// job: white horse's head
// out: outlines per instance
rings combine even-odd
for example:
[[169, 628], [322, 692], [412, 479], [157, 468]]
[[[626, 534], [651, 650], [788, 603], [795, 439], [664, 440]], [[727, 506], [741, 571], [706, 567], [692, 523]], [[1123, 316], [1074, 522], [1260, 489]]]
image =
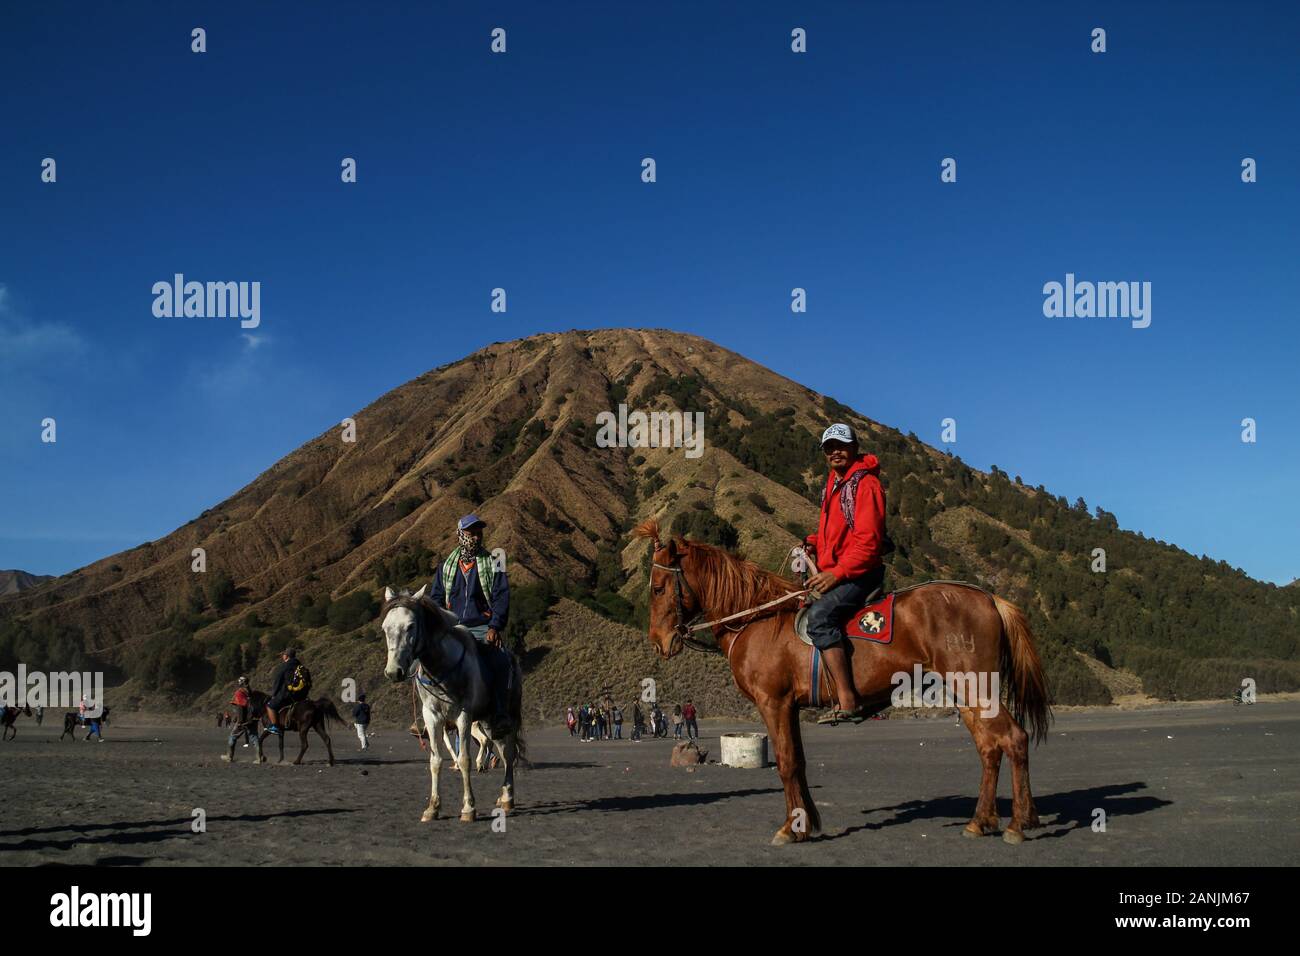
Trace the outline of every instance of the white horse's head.
[[421, 642], [428, 638], [423, 632], [426, 627], [425, 621], [434, 617], [425, 613], [426, 585], [413, 594], [405, 591], [398, 593], [389, 588], [385, 588], [384, 597], [385, 602], [380, 615], [380, 626], [385, 638], [388, 654], [385, 676], [391, 681], [398, 682], [409, 678], [414, 671], [421, 648]]

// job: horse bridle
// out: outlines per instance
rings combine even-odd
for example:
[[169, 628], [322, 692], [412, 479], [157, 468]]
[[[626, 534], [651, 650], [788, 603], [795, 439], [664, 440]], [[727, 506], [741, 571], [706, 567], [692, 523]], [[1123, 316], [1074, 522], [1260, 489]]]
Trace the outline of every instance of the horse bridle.
[[[677, 622], [673, 629], [674, 634], [682, 641], [683, 645], [693, 650], [710, 652], [719, 650], [716, 646], [694, 639], [692, 625], [704, 615], [705, 611], [698, 595], [685, 578], [684, 571], [680, 565], [664, 565], [654, 561], [652, 556], [652, 568], [663, 570], [673, 575], [674, 592]], [[700, 610], [690, 620], [686, 620], [686, 612], [683, 595], [685, 590]]]
[[[445, 669], [437, 678], [427, 672], [421, 661], [422, 652], [425, 648], [426, 634], [424, 623], [425, 608], [421, 606], [422, 601], [415, 601], [410, 598], [396, 597], [381, 609], [380, 620], [381, 630], [382, 623], [394, 607], [401, 607], [411, 611], [415, 621], [415, 633], [411, 640], [411, 652], [416, 664], [411, 675], [418, 683], [424, 683], [428, 686], [435, 686], [445, 695], [450, 696], [445, 686], [445, 681], [459, 668], [465, 657], [464, 645], [457, 643], [461, 653], [454, 665]], [[425, 675], [422, 681], [420, 674]]]

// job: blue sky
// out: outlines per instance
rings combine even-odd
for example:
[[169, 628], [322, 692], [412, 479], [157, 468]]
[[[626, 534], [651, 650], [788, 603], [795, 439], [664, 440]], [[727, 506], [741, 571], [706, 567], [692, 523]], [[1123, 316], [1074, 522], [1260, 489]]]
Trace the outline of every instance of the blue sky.
[[[1282, 583], [1299, 576], [1298, 280], [1296, 8], [1271, 4], [1018, 4], [795, 3], [451, 4], [5, 4], [0, 17], [0, 437], [0, 566], [56, 574], [165, 534], [236, 491], [278, 459], [391, 388], [490, 343], [544, 331], [611, 326], [666, 327], [700, 334], [935, 445], [945, 416], [958, 420], [957, 455], [1115, 512], [1121, 524]], [[179, 271], [194, 279], [261, 281], [262, 326], [246, 334], [234, 320], [155, 319], [151, 286]], [[1152, 282], [1152, 322], [1044, 318], [1042, 286], [1070, 272], [1086, 280]], [[790, 289], [808, 289], [808, 315], [791, 315]], [[342, 157], [358, 159], [359, 183], [339, 182]], [[508, 289], [509, 312], [488, 312], [494, 286]], [[791, 28], [808, 30], [808, 54], [790, 53]], [[489, 53], [489, 31], [507, 29], [507, 54]], [[39, 442], [43, 417], [58, 420], [58, 444]], [[208, 53], [190, 53], [192, 27], [208, 30]], [[1242, 157], [1258, 160], [1259, 182], [1241, 183]], [[957, 183], [939, 182], [942, 158], [957, 159]], [[644, 156], [658, 161], [658, 183], [639, 181]], [[1090, 31], [1106, 28], [1108, 52], [1090, 53]], [[57, 159], [58, 183], [39, 181], [44, 157]], [[1257, 443], [1240, 441], [1242, 418], [1258, 420]]]

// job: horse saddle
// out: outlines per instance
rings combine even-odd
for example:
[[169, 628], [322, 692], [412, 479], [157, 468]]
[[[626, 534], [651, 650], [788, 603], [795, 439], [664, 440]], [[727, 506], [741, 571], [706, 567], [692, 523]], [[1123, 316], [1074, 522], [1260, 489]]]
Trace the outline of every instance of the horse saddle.
[[[883, 598], [867, 605], [850, 616], [844, 626], [845, 636], [850, 639], [864, 640], [885, 644], [892, 642], [892, 622], [895, 593], [891, 592]], [[811, 606], [800, 609], [796, 614], [794, 625], [795, 633], [804, 644], [811, 645], [812, 641], [807, 631], [808, 623], [807, 616]]]

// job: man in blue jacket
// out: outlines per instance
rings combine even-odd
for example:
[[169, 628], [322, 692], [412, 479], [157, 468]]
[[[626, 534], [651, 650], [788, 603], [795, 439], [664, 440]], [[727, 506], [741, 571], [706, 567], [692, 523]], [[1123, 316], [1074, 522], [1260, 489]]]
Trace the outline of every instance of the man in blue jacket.
[[435, 575], [430, 592], [431, 599], [456, 615], [463, 626], [491, 650], [483, 656], [491, 668], [495, 710], [498, 719], [506, 716], [510, 678], [513, 668], [502, 645], [502, 637], [508, 620], [509, 588], [505, 570], [497, 568], [491, 555], [485, 551], [483, 544], [484, 521], [472, 513], [459, 519], [457, 529], [458, 545], [442, 564]]

